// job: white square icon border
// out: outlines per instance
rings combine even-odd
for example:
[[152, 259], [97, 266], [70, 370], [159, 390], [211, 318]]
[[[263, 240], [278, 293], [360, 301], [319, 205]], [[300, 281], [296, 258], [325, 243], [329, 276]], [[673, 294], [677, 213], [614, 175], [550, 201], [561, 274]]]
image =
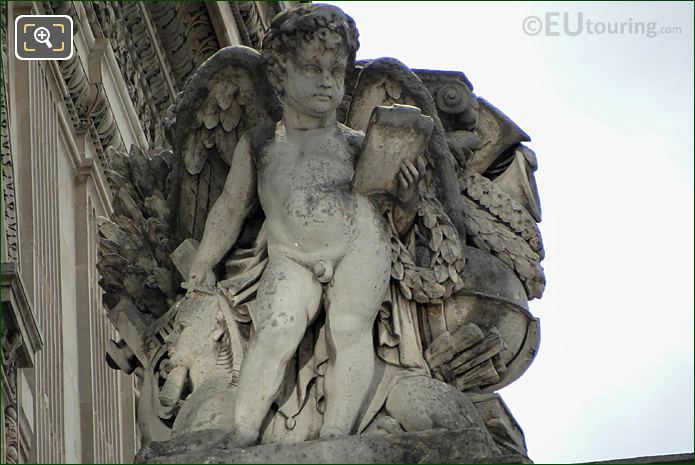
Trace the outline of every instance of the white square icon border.
[[[74, 27], [73, 18], [68, 15], [39, 15], [29, 14], [27, 15], [20, 15], [15, 18], [14, 27], [15, 25], [14, 36], [14, 50], [15, 56], [18, 60], [29, 61], [52, 61], [50, 60], [61, 61], [72, 59], [74, 52], [74, 40], [73, 36], [74, 32]], [[67, 19], [70, 26], [70, 38], [69, 42], [70, 52], [67, 57], [57, 58], [38, 58], [40, 57], [33, 58], [23, 57], [19, 55], [18, 50], [19, 45], [18, 38], [18, 23], [23, 18], [56, 18]]]

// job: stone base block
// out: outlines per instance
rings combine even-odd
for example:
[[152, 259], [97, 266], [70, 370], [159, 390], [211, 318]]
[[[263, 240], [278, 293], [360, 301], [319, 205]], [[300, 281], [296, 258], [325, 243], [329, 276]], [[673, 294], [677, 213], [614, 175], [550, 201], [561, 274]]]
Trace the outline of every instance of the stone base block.
[[146, 445], [136, 458], [136, 463], [226, 463], [230, 464], [255, 463], [456, 463], [532, 463], [525, 455], [502, 453], [491, 443], [487, 432], [477, 427], [458, 431], [437, 430], [424, 432], [395, 434], [371, 434], [320, 440], [291, 444], [268, 444], [245, 448], [230, 449], [206, 447], [204, 443], [215, 444], [223, 437], [213, 432]]

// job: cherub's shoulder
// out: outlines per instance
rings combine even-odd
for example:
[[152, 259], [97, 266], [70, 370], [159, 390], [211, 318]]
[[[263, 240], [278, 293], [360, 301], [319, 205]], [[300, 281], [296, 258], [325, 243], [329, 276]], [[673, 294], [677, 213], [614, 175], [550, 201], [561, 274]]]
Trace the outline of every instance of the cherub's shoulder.
[[361, 131], [356, 130], [344, 125], [345, 124], [338, 123], [338, 127], [350, 145], [361, 148], [364, 140], [365, 134]]
[[275, 132], [275, 124], [263, 124], [254, 127], [245, 132], [240, 140], [248, 144], [253, 154], [258, 153], [269, 141], [273, 140]]

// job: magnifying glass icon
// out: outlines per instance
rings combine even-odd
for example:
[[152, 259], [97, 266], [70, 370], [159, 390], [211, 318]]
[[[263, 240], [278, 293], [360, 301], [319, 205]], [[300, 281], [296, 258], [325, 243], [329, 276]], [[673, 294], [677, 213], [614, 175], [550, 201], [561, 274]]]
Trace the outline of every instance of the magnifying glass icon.
[[47, 28], [43, 27], [39, 27], [34, 30], [33, 36], [35, 40], [40, 43], [45, 44], [48, 48], [52, 49], [53, 47], [50, 41], [50, 33]]

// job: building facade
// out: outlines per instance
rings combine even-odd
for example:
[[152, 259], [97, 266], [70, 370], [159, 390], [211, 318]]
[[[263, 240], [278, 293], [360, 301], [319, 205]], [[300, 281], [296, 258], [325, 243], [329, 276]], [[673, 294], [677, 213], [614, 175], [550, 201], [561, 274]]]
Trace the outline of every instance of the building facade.
[[[2, 463], [131, 462], [139, 443], [134, 408], [137, 393], [131, 377], [108, 367], [104, 359], [107, 341], [118, 338], [103, 309], [97, 267], [97, 218], [112, 215], [110, 188], [102, 170], [104, 152], [109, 145], [126, 152], [133, 143], [145, 149], [166, 147], [162, 118], [187, 79], [200, 64], [223, 46], [242, 44], [257, 48], [271, 17], [294, 2], [2, 2], [2, 63], [1, 140], [3, 201], [2, 206], [2, 448]], [[74, 54], [66, 61], [21, 61], [14, 54], [14, 25], [16, 16], [30, 14], [70, 14], [74, 24]]]

